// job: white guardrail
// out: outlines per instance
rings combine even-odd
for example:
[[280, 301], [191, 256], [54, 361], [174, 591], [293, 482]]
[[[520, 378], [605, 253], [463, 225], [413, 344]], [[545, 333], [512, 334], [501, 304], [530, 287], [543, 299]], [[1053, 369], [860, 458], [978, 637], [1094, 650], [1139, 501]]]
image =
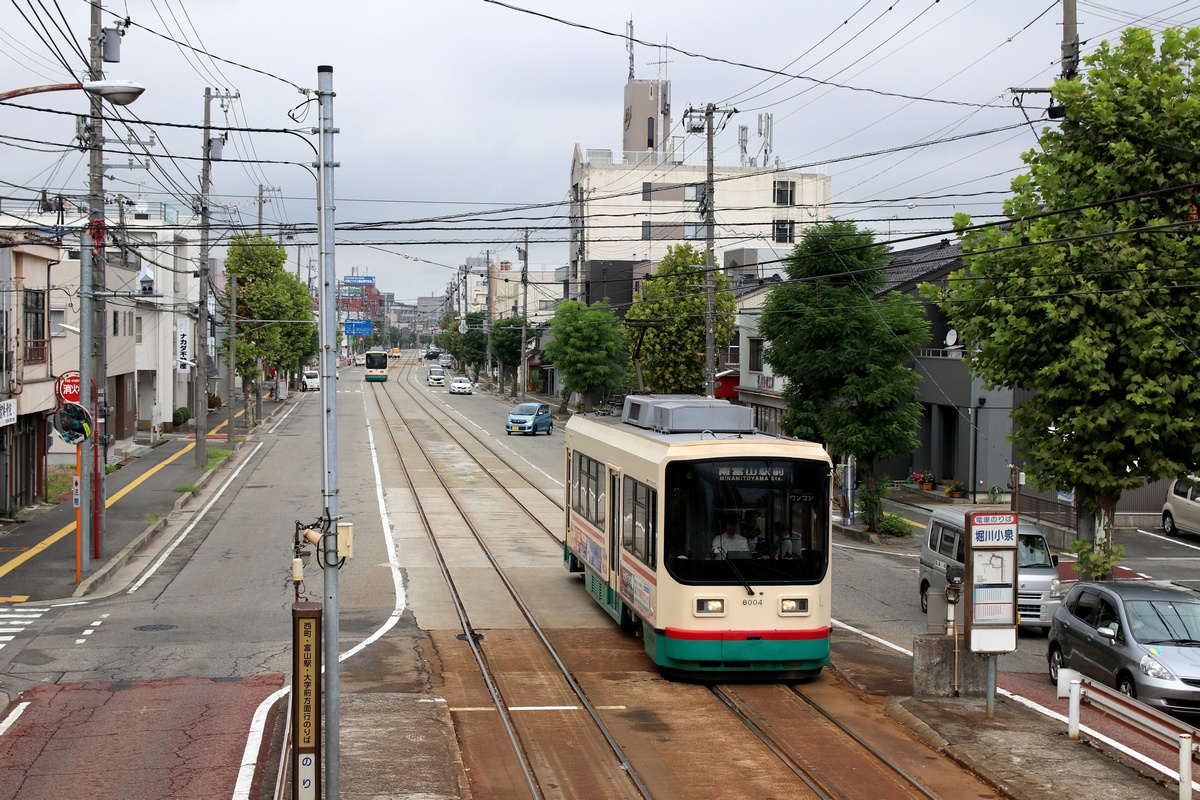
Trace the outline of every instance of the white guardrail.
[[1068, 733], [1069, 739], [1078, 740], [1080, 733], [1080, 709], [1085, 702], [1121, 722], [1142, 735], [1179, 750], [1179, 800], [1192, 800], [1192, 761], [1197, 757], [1200, 732], [1174, 718], [1111, 688], [1095, 682], [1075, 671], [1063, 668], [1058, 672], [1058, 698], [1069, 698]]

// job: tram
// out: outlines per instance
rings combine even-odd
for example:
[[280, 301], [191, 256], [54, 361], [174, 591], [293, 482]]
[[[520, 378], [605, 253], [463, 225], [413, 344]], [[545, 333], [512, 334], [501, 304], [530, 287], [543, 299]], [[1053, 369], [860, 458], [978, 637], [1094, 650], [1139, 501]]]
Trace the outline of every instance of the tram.
[[366, 352], [365, 357], [365, 380], [369, 382], [388, 381], [388, 351], [381, 349], [373, 349]]
[[587, 591], [616, 622], [643, 637], [645, 651], [666, 676], [696, 679], [794, 679], [815, 677], [830, 660], [831, 604], [831, 460], [822, 445], [765, 435], [754, 430], [751, 408], [693, 395], [628, 395], [619, 418], [576, 415], [566, 425], [566, 529], [564, 567], [583, 574]]

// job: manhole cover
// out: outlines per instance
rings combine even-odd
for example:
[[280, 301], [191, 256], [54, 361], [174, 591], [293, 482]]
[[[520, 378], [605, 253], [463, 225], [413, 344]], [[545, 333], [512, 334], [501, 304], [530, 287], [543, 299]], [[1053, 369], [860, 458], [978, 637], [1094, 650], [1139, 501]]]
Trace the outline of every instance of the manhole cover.
[[154, 624], [148, 625], [136, 626], [133, 630], [145, 632], [156, 632], [170, 630], [176, 628], [176, 625], [168, 624]]

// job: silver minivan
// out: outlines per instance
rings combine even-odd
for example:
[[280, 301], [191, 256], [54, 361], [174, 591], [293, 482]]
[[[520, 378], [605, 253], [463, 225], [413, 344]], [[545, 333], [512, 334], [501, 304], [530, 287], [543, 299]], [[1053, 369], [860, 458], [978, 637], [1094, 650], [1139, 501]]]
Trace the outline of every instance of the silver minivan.
[[[1060, 580], [1057, 570], [1058, 557], [1053, 555], [1042, 532], [1032, 523], [1020, 522], [1018, 528], [1018, 613], [1020, 626], [1039, 628], [1044, 633], [1049, 630], [1055, 611], [1073, 582]], [[930, 515], [927, 534], [921, 550], [919, 577], [920, 606], [923, 612], [928, 612], [928, 592], [944, 593], [946, 585], [946, 567], [951, 564], [963, 567], [965, 543], [965, 514], [962, 506], [935, 509]]]

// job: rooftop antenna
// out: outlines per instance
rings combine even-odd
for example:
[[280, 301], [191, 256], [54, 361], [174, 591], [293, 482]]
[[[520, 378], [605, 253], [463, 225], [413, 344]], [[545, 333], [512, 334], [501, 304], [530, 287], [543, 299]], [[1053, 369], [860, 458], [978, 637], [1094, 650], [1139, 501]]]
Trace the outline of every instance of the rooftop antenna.
[[629, 66], [628, 81], [632, 82], [635, 78], [633, 40], [633, 21], [632, 17], [626, 25], [627, 39], [627, 48], [629, 55]]

